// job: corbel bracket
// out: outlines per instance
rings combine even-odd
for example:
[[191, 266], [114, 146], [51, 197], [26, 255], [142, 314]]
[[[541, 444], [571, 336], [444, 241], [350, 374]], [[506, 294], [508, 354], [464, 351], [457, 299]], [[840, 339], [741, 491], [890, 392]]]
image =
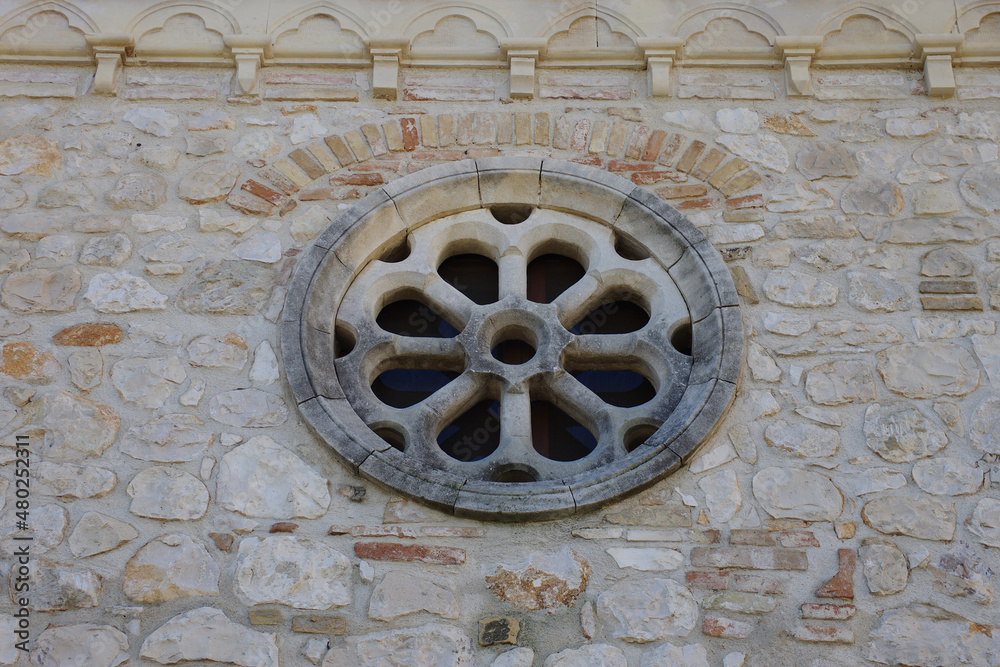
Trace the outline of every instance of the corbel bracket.
[[271, 36], [267, 35], [224, 35], [224, 44], [230, 48], [237, 67], [237, 95], [252, 95], [257, 94], [258, 84], [258, 75], [265, 59], [273, 57]]
[[953, 69], [953, 58], [964, 40], [964, 35], [958, 34], [917, 34], [916, 38], [917, 46], [917, 57], [921, 59], [924, 70], [925, 85], [929, 96], [942, 97], [950, 97], [954, 95], [956, 87]]
[[819, 36], [776, 36], [775, 41], [775, 46], [784, 63], [786, 86], [786, 92], [788, 96], [813, 96], [810, 72], [810, 66], [813, 58], [822, 45], [823, 37]]
[[86, 35], [86, 40], [91, 47], [97, 64], [94, 82], [94, 93], [102, 95], [114, 95], [117, 76], [123, 65], [125, 56], [130, 54], [134, 46], [134, 40], [130, 34], [105, 33]]
[[398, 98], [400, 62], [409, 58], [409, 41], [405, 38], [387, 38], [385, 39], [372, 39], [367, 42], [372, 58], [373, 68], [372, 80], [374, 97], [383, 99], [394, 100]]
[[502, 39], [501, 46], [509, 64], [510, 74], [510, 98], [531, 99], [535, 97], [535, 74], [537, 61], [544, 55], [547, 42], [545, 39]]
[[670, 93], [671, 70], [674, 63], [680, 59], [683, 46], [683, 38], [640, 38], [637, 43], [643, 54], [647, 70], [648, 94], [652, 97], [668, 97]]

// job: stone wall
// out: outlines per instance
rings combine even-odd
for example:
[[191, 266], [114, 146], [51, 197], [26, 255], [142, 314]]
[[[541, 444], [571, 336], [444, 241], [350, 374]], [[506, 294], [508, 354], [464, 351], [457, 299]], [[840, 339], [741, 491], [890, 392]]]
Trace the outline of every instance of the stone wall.
[[[505, 70], [404, 67], [398, 101], [375, 99], [367, 72], [265, 68], [251, 104], [233, 92], [233, 69], [125, 65], [111, 97], [93, 96], [65, 77], [78, 65], [20, 63], [0, 71], [0, 562], [10, 574], [0, 604], [0, 664], [29, 664], [14, 646], [19, 535], [15, 475], [19, 435], [31, 447], [31, 665], [157, 665], [186, 660], [260, 667], [302, 665], [717, 667], [1000, 664], [1000, 624], [992, 582], [1000, 541], [1000, 341], [996, 329], [1000, 298], [1000, 114], [994, 107], [1000, 81], [991, 67], [957, 69], [955, 99], [930, 99], [919, 69], [827, 69], [810, 74], [816, 97], [789, 97], [781, 69], [679, 69], [672, 99], [647, 96], [647, 72], [634, 69], [542, 70], [536, 100], [511, 101]], [[733, 407], [690, 465], [651, 488], [596, 512], [555, 521], [520, 524], [479, 522], [435, 512], [350, 472], [306, 426], [287, 387], [278, 338], [284, 299], [296, 260], [343, 209], [387, 183], [425, 167], [470, 158], [511, 155], [554, 157], [604, 169], [645, 187], [689, 217], [721, 251], [737, 285], [746, 336], [743, 378]]]

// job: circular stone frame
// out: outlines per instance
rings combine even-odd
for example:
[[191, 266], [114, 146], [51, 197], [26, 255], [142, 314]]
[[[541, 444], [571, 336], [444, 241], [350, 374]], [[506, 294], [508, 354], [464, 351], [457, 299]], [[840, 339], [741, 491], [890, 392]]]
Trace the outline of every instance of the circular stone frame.
[[[658, 481], [686, 463], [713, 432], [733, 401], [742, 366], [743, 330], [734, 283], [720, 254], [685, 217], [654, 195], [622, 178], [598, 169], [559, 160], [514, 156], [461, 161], [428, 168], [383, 186], [340, 215], [299, 260], [287, 293], [281, 324], [282, 363], [298, 408], [313, 429], [353, 471], [408, 496], [455, 515], [491, 520], [531, 520], [564, 516], [593, 509]], [[619, 236], [639, 240], [664, 267], [686, 303], [692, 325], [692, 362], [687, 384], [675, 408], [656, 431], [632, 451], [601, 466], [562, 479], [512, 483], [466, 479], [458, 469], [434, 469], [396, 449], [370, 429], [351, 406], [334, 366], [334, 335], [337, 310], [354, 277], [365, 266], [405, 240], [409, 232], [433, 220], [460, 212], [511, 204], [562, 211], [602, 223]]]

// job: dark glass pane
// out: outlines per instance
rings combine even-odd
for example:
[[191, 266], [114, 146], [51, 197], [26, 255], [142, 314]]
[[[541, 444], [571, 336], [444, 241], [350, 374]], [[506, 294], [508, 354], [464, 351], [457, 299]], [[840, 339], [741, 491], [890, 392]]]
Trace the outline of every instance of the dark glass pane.
[[643, 375], [631, 371], [619, 370], [590, 370], [572, 372], [574, 377], [603, 400], [612, 405], [620, 407], [633, 407], [647, 402], [655, 396], [656, 391], [653, 385]]
[[556, 406], [546, 401], [532, 401], [531, 408], [532, 440], [534, 449], [542, 456], [557, 461], [573, 461], [584, 457], [594, 450], [597, 444], [596, 438], [589, 430]]
[[383, 307], [376, 319], [377, 324], [384, 330], [401, 336], [451, 338], [456, 336], [460, 332], [429, 307], [415, 300], [400, 300]]
[[500, 342], [495, 346], [491, 352], [493, 357], [506, 364], [517, 365], [525, 363], [533, 358], [536, 352], [535, 348], [526, 342], [515, 339]]
[[578, 335], [587, 335], [592, 334], [603, 335], [627, 333], [639, 330], [649, 322], [649, 314], [640, 306], [630, 301], [613, 301], [604, 304], [590, 313], [578, 323], [570, 329], [571, 333]]
[[500, 443], [500, 404], [496, 401], [489, 400], [479, 402], [442, 430], [437, 439], [438, 444], [445, 453], [460, 461], [476, 461], [487, 457], [497, 449]]
[[414, 405], [425, 399], [457, 377], [458, 373], [446, 371], [428, 370], [394, 369], [381, 373], [372, 384], [372, 391], [378, 399], [391, 407], [402, 408]]
[[527, 296], [530, 301], [541, 303], [550, 303], [585, 275], [585, 269], [576, 261], [564, 256], [552, 254], [546, 254], [538, 257], [530, 262], [527, 268]]
[[447, 282], [474, 302], [480, 305], [494, 303], [499, 299], [499, 272], [497, 264], [487, 257], [475, 254], [463, 254], [453, 256], [445, 260], [438, 268], [439, 275]]

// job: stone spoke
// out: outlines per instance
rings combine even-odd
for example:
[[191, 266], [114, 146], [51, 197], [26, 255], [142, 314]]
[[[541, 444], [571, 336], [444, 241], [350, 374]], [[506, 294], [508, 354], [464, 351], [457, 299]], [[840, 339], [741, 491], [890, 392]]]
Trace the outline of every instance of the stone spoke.
[[460, 344], [454, 338], [437, 338], [394, 335], [392, 337], [393, 357], [397, 359], [414, 358], [419, 358], [422, 366], [437, 368], [449, 365], [447, 362], [457, 363], [461, 364], [464, 359], [464, 352]]
[[591, 271], [568, 289], [557, 297], [553, 302], [557, 309], [558, 319], [567, 329], [572, 327], [589, 314], [593, 301], [593, 297], [603, 290], [603, 285], [595, 273]]
[[523, 387], [511, 388], [504, 392], [501, 402], [501, 442], [499, 450], [508, 458], [519, 458], [519, 455], [532, 450], [531, 413], [531, 395]]
[[547, 387], [552, 393], [552, 399], [554, 403], [579, 421], [584, 422], [598, 423], [597, 415], [608, 408], [606, 403], [568, 372], [554, 374], [547, 382]]
[[427, 301], [429, 306], [459, 330], [463, 329], [471, 317], [472, 301], [448, 283], [437, 274], [433, 273], [428, 276], [423, 288], [423, 294]]
[[565, 350], [567, 357], [574, 361], [599, 362], [627, 358], [636, 356], [637, 333], [627, 333], [629, 334], [581, 335], [575, 337]]
[[517, 248], [512, 248], [499, 259], [499, 279], [500, 299], [512, 295], [524, 298], [527, 296], [527, 264], [526, 259]]

